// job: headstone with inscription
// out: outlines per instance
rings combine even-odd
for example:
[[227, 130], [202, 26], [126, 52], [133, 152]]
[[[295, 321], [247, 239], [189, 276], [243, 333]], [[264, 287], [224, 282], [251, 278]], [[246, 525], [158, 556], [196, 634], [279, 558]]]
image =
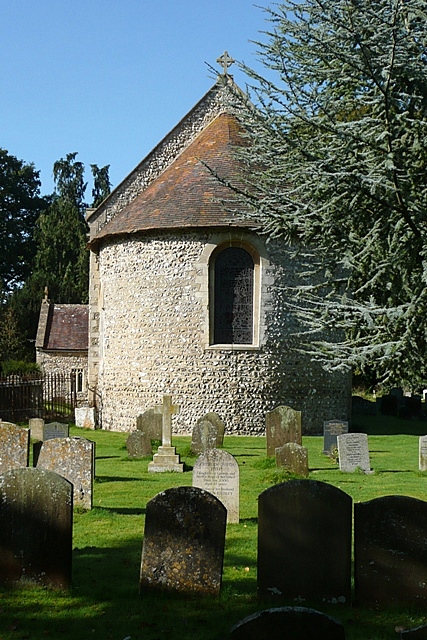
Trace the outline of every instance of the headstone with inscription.
[[420, 436], [419, 441], [419, 471], [423, 471], [421, 472], [427, 471], [427, 435], [423, 435], [425, 436]]
[[268, 488], [258, 496], [258, 593], [261, 598], [301, 599], [330, 602], [349, 602], [351, 593], [352, 509], [352, 498], [336, 487], [319, 481], [309, 480], [293, 480]]
[[140, 576], [140, 592], [155, 590], [177, 592], [185, 594], [218, 596], [221, 588], [226, 525], [226, 510], [223, 504], [213, 495], [199, 488], [182, 486], [169, 489], [160, 493], [147, 503]]
[[29, 418], [29, 424], [30, 436], [35, 440], [43, 441], [43, 438], [45, 420], [41, 418]]
[[283, 640], [287, 638], [291, 640], [299, 639], [308, 640], [345, 640], [345, 631], [342, 623], [327, 615], [316, 610], [305, 607], [292, 606], [286, 606], [259, 611], [243, 619], [230, 630], [229, 634], [230, 640], [258, 640], [262, 639], [275, 640]]
[[427, 606], [427, 502], [407, 496], [392, 495], [377, 498], [365, 503], [355, 503], [354, 509], [355, 594], [357, 603], [371, 607], [411, 607], [421, 610]]
[[55, 438], [67, 438], [69, 435], [69, 425], [65, 423], [54, 422], [48, 423], [44, 425], [43, 432], [43, 441]]
[[148, 472], [183, 472], [183, 465], [180, 461], [180, 457], [176, 453], [176, 448], [172, 446], [172, 415], [179, 413], [180, 407], [177, 405], [173, 405], [171, 396], [165, 395], [163, 398], [163, 404], [159, 405], [154, 408], [162, 417], [162, 445], [158, 448], [158, 452], [153, 457], [153, 461], [148, 464]]
[[37, 468], [55, 472], [67, 479], [73, 484], [73, 498], [74, 506], [89, 510], [92, 508], [95, 450], [95, 443], [87, 439], [76, 437], [54, 438], [44, 442], [38, 457]]
[[367, 434], [361, 433], [349, 433], [337, 436], [339, 463], [339, 467], [342, 472], [352, 473], [358, 468], [366, 474], [371, 473], [368, 443], [368, 438]]
[[147, 434], [151, 440], [162, 440], [162, 415], [156, 411], [152, 408], [139, 415], [137, 418], [137, 429]]
[[29, 458], [30, 432], [29, 429], [23, 428], [8, 422], [0, 422], [0, 475], [12, 469], [28, 466]]
[[309, 476], [308, 457], [308, 449], [295, 443], [285, 443], [282, 447], [276, 449], [275, 453], [276, 461], [276, 466], [285, 468], [291, 473], [298, 476], [305, 477]]
[[266, 413], [266, 427], [267, 457], [274, 457], [276, 448], [283, 446], [286, 442], [295, 442], [302, 445], [301, 412], [286, 406], [279, 406], [272, 411]]
[[214, 449], [210, 449], [198, 457], [194, 465], [193, 472], [193, 486], [203, 489], [213, 494], [223, 503], [227, 510], [227, 523], [239, 523], [239, 467], [235, 459], [231, 454], [224, 450]]
[[19, 583], [24, 584], [37, 584], [53, 588], [66, 589], [71, 585], [73, 488], [69, 481], [55, 473], [49, 471], [30, 468], [21, 468], [12, 470], [0, 476], [0, 583], [5, 584]]
[[141, 458], [153, 455], [152, 454], [152, 450], [151, 441], [147, 434], [144, 432], [138, 430], [131, 433], [128, 437], [126, 441], [126, 447], [128, 454], [129, 458]]
[[337, 420], [330, 420], [323, 423], [323, 437], [324, 435], [323, 453], [327, 455], [331, 455], [337, 448], [337, 437], [344, 434], [348, 433], [349, 425], [347, 421]]

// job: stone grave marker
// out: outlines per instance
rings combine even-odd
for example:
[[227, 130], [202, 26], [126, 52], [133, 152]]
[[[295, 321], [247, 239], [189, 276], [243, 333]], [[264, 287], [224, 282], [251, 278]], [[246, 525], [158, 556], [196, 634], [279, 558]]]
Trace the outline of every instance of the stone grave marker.
[[196, 455], [204, 453], [208, 450], [217, 448], [218, 432], [216, 426], [209, 420], [204, 417], [199, 419], [193, 429], [192, 433], [191, 448], [191, 452]]
[[171, 396], [165, 395], [163, 398], [163, 404], [159, 405], [154, 408], [162, 417], [162, 445], [158, 447], [158, 452], [153, 457], [153, 461], [148, 464], [148, 472], [183, 472], [183, 465], [180, 461], [180, 457], [176, 453], [176, 448], [172, 446], [172, 415], [179, 413], [180, 407], [177, 405], [173, 405]]
[[285, 467], [289, 472], [298, 476], [305, 477], [309, 476], [308, 457], [308, 449], [293, 442], [290, 442], [275, 450], [276, 464], [277, 467]]
[[286, 406], [279, 406], [272, 411], [266, 413], [266, 425], [267, 457], [275, 457], [275, 449], [280, 447], [289, 442], [295, 442], [302, 445], [301, 416], [301, 412]]
[[325, 614], [310, 608], [295, 606], [296, 607], [287, 606], [259, 611], [243, 619], [230, 630], [229, 637], [233, 640], [258, 640], [262, 639], [275, 640], [283, 640], [287, 638], [291, 640], [299, 639], [308, 640], [345, 640], [345, 631], [343, 626], [340, 622]]
[[339, 420], [331, 420], [323, 422], [323, 434], [324, 438], [323, 453], [330, 456], [333, 451], [337, 449], [337, 436], [342, 435], [348, 433], [349, 425], [347, 421]]
[[221, 585], [226, 525], [226, 510], [223, 504], [213, 495], [199, 488], [182, 486], [169, 489], [160, 493], [147, 503], [140, 576], [140, 589], [142, 593], [148, 590], [170, 591], [196, 595], [219, 595]]
[[412, 497], [392, 495], [377, 498], [365, 503], [355, 503], [354, 510], [355, 593], [357, 602], [363, 605], [393, 607], [409, 606], [421, 609], [427, 606], [427, 502]]
[[45, 423], [44, 419], [40, 418], [30, 418], [29, 421], [29, 425], [30, 435], [33, 439], [41, 441], [43, 440], [44, 425]]
[[12, 469], [28, 466], [29, 458], [30, 434], [29, 429], [23, 428], [8, 422], [0, 422], [0, 475]]
[[339, 463], [339, 467], [342, 472], [352, 473], [358, 468], [366, 474], [372, 473], [370, 466], [369, 450], [368, 445], [368, 438], [367, 434], [361, 433], [349, 433], [337, 436]]
[[0, 476], [0, 583], [5, 584], [14, 583], [29, 584], [33, 583], [60, 589], [67, 589], [71, 583], [72, 553], [72, 531], [73, 489], [69, 481], [54, 472], [31, 468], [14, 469]]
[[351, 594], [352, 500], [350, 496], [334, 486], [315, 480], [292, 480], [272, 487], [261, 493], [258, 500], [258, 592], [261, 597], [333, 602], [349, 602]]
[[69, 435], [69, 425], [65, 423], [54, 422], [48, 423], [44, 425], [43, 434], [43, 441], [55, 438], [67, 438]]
[[425, 434], [424, 436], [420, 436], [419, 441], [419, 471], [427, 471], [427, 437]]
[[137, 429], [146, 433], [151, 440], [162, 440], [162, 415], [153, 409], [149, 409], [137, 417]]
[[74, 487], [73, 496], [74, 506], [89, 510], [92, 508], [95, 449], [95, 442], [79, 437], [69, 437], [67, 438], [55, 438], [45, 441], [42, 446], [38, 457], [37, 464], [37, 469], [46, 469], [57, 473], [70, 481]]
[[144, 432], [136, 430], [138, 431], [131, 432], [126, 441], [126, 446], [129, 458], [141, 458], [152, 455], [152, 450], [151, 441], [147, 434]]
[[210, 449], [198, 457], [194, 465], [193, 472], [193, 486], [203, 489], [213, 494], [223, 503], [227, 510], [227, 523], [239, 523], [239, 467], [235, 459], [231, 454], [224, 450], [214, 449]]
[[76, 426], [89, 429], [95, 429], [96, 425], [96, 412], [94, 407], [76, 407], [74, 411], [75, 411], [75, 422]]

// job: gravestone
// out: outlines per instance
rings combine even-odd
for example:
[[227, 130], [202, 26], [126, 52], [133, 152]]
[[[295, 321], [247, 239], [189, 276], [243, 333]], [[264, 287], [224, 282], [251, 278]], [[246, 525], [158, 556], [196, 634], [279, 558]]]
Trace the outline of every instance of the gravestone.
[[204, 417], [199, 419], [194, 427], [192, 432], [191, 449], [191, 453], [197, 455], [204, 453], [209, 450], [217, 448], [218, 431], [214, 424], [209, 420]]
[[217, 449], [211, 449], [199, 456], [194, 465], [193, 472], [193, 486], [203, 489], [213, 494], [223, 503], [227, 510], [227, 523], [239, 523], [239, 467], [234, 457], [226, 451]]
[[69, 435], [69, 425], [65, 423], [54, 422], [48, 423], [44, 425], [43, 432], [43, 441], [55, 438], [67, 438]]
[[273, 608], [257, 612], [243, 619], [230, 630], [229, 637], [233, 640], [285, 640], [285, 638], [289, 640], [345, 640], [345, 631], [343, 626], [340, 622], [325, 614], [310, 608], [285, 606], [287, 607]]
[[45, 425], [44, 419], [40, 418], [29, 418], [29, 423], [30, 437], [36, 440], [43, 441], [43, 437], [44, 423]]
[[295, 442], [302, 445], [301, 416], [301, 412], [286, 406], [279, 406], [272, 411], [266, 413], [266, 428], [267, 450], [267, 457], [275, 457], [275, 449], [280, 447], [289, 442]]
[[158, 447], [158, 452], [153, 457], [153, 461], [148, 464], [148, 472], [183, 472], [183, 465], [180, 461], [180, 457], [176, 453], [176, 448], [171, 446], [172, 438], [172, 415], [179, 413], [180, 407], [172, 404], [171, 396], [165, 395], [163, 398], [163, 404], [155, 407], [154, 410], [162, 416], [162, 445]]
[[258, 593], [261, 598], [276, 597], [286, 599], [298, 599], [333, 602], [349, 602], [351, 589], [352, 498], [334, 486], [322, 482], [310, 480], [292, 480], [267, 489], [258, 496]]
[[75, 411], [75, 422], [76, 426], [89, 429], [95, 429], [96, 425], [96, 412], [94, 407], [76, 407], [74, 411]]
[[38, 457], [37, 469], [46, 469], [57, 473], [70, 481], [73, 485], [73, 498], [74, 506], [89, 510], [92, 508], [94, 470], [95, 450], [95, 443], [86, 439], [77, 437], [70, 437], [66, 438], [53, 438], [44, 442]]
[[152, 455], [152, 451], [151, 440], [145, 432], [139, 431], [138, 430], [131, 433], [128, 437], [126, 441], [126, 447], [128, 454], [129, 458], [141, 458]]
[[275, 449], [276, 466], [286, 468], [289, 472], [298, 476], [305, 477], [309, 476], [308, 457], [308, 449], [295, 443], [285, 443], [282, 447]]
[[361, 433], [348, 433], [337, 437], [339, 462], [339, 467], [342, 472], [352, 473], [357, 469], [361, 470], [366, 474], [372, 473], [370, 466], [369, 450], [368, 445], [368, 438], [367, 434]]
[[221, 586], [226, 524], [226, 508], [214, 495], [196, 487], [175, 487], [160, 493], [147, 503], [140, 576], [140, 592], [154, 590], [179, 592], [188, 594], [209, 595], [218, 596]]
[[162, 415], [158, 413], [153, 409], [149, 409], [142, 414], [137, 417], [137, 429], [147, 434], [151, 440], [162, 440]]
[[0, 583], [5, 584], [14, 583], [29, 584], [34, 583], [54, 588], [67, 589], [71, 583], [72, 551], [72, 534], [73, 488], [69, 481], [55, 473], [49, 471], [30, 468], [21, 468], [12, 470], [0, 476]]
[[344, 434], [348, 433], [348, 422], [340, 420], [331, 420], [323, 422], [323, 434], [324, 438], [323, 453], [327, 455], [331, 455], [337, 448], [337, 437]]
[[427, 502], [412, 497], [392, 495], [374, 499], [364, 503], [355, 503], [354, 512], [355, 595], [358, 603], [372, 607], [378, 606], [391, 607], [407, 606], [421, 609], [427, 605]]
[[12, 469], [28, 466], [29, 458], [30, 432], [29, 429], [23, 428], [8, 422], [0, 422], [0, 475]]
[[419, 471], [427, 471], [427, 436], [420, 436], [419, 441]]

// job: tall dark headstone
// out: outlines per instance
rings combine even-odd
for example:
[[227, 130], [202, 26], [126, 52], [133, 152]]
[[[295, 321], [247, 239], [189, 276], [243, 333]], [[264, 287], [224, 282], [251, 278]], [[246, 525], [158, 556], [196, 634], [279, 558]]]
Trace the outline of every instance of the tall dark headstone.
[[289, 606], [264, 610], [251, 615], [242, 620], [230, 630], [229, 637], [233, 640], [286, 640], [345, 640], [345, 631], [343, 625], [338, 621], [316, 610], [304, 607], [293, 607]]
[[219, 595], [221, 585], [226, 525], [226, 508], [215, 496], [199, 488], [193, 487], [175, 487], [160, 493], [147, 503], [140, 577], [140, 592], [148, 590], [169, 591], [205, 595]]
[[385, 496], [363, 503], [355, 503], [354, 508], [355, 589], [357, 602], [363, 605], [388, 607], [403, 606], [425, 607], [427, 603], [427, 502], [407, 496]]
[[272, 487], [260, 494], [258, 502], [258, 592], [260, 597], [281, 597], [285, 599], [301, 598], [314, 601], [345, 602], [350, 601], [351, 576], [352, 500], [350, 496], [332, 485], [312, 480], [294, 480]]
[[348, 422], [341, 420], [328, 420], [323, 423], [323, 432], [324, 438], [323, 453], [326, 455], [330, 455], [336, 450], [338, 446], [337, 439], [338, 436], [348, 433]]
[[293, 409], [287, 406], [279, 406], [272, 411], [266, 413], [266, 427], [267, 457], [275, 457], [275, 450], [288, 442], [294, 442], [302, 446], [301, 412]]
[[29, 458], [30, 432], [29, 429], [23, 428], [8, 422], [0, 422], [0, 475], [12, 469], [28, 466]]
[[21, 468], [12, 470], [0, 476], [0, 580], [1, 584], [22, 583], [34, 583], [54, 588], [65, 589], [71, 585], [72, 548], [73, 488], [69, 481], [55, 473], [49, 471], [31, 468]]

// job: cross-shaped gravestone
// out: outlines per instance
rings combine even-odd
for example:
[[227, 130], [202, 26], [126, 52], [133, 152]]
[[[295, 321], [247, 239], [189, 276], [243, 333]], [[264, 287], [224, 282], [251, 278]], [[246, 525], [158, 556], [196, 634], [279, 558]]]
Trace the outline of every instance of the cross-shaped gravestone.
[[217, 60], [218, 63], [223, 67], [223, 71], [224, 75], [228, 75], [228, 67], [229, 67], [235, 62], [233, 58], [229, 55], [227, 51], [225, 51]]
[[171, 396], [167, 395], [163, 395], [163, 405], [156, 405], [154, 408], [155, 413], [158, 413], [162, 414], [162, 446], [171, 447], [172, 439], [172, 415], [178, 414], [180, 410], [180, 405], [173, 405]]

